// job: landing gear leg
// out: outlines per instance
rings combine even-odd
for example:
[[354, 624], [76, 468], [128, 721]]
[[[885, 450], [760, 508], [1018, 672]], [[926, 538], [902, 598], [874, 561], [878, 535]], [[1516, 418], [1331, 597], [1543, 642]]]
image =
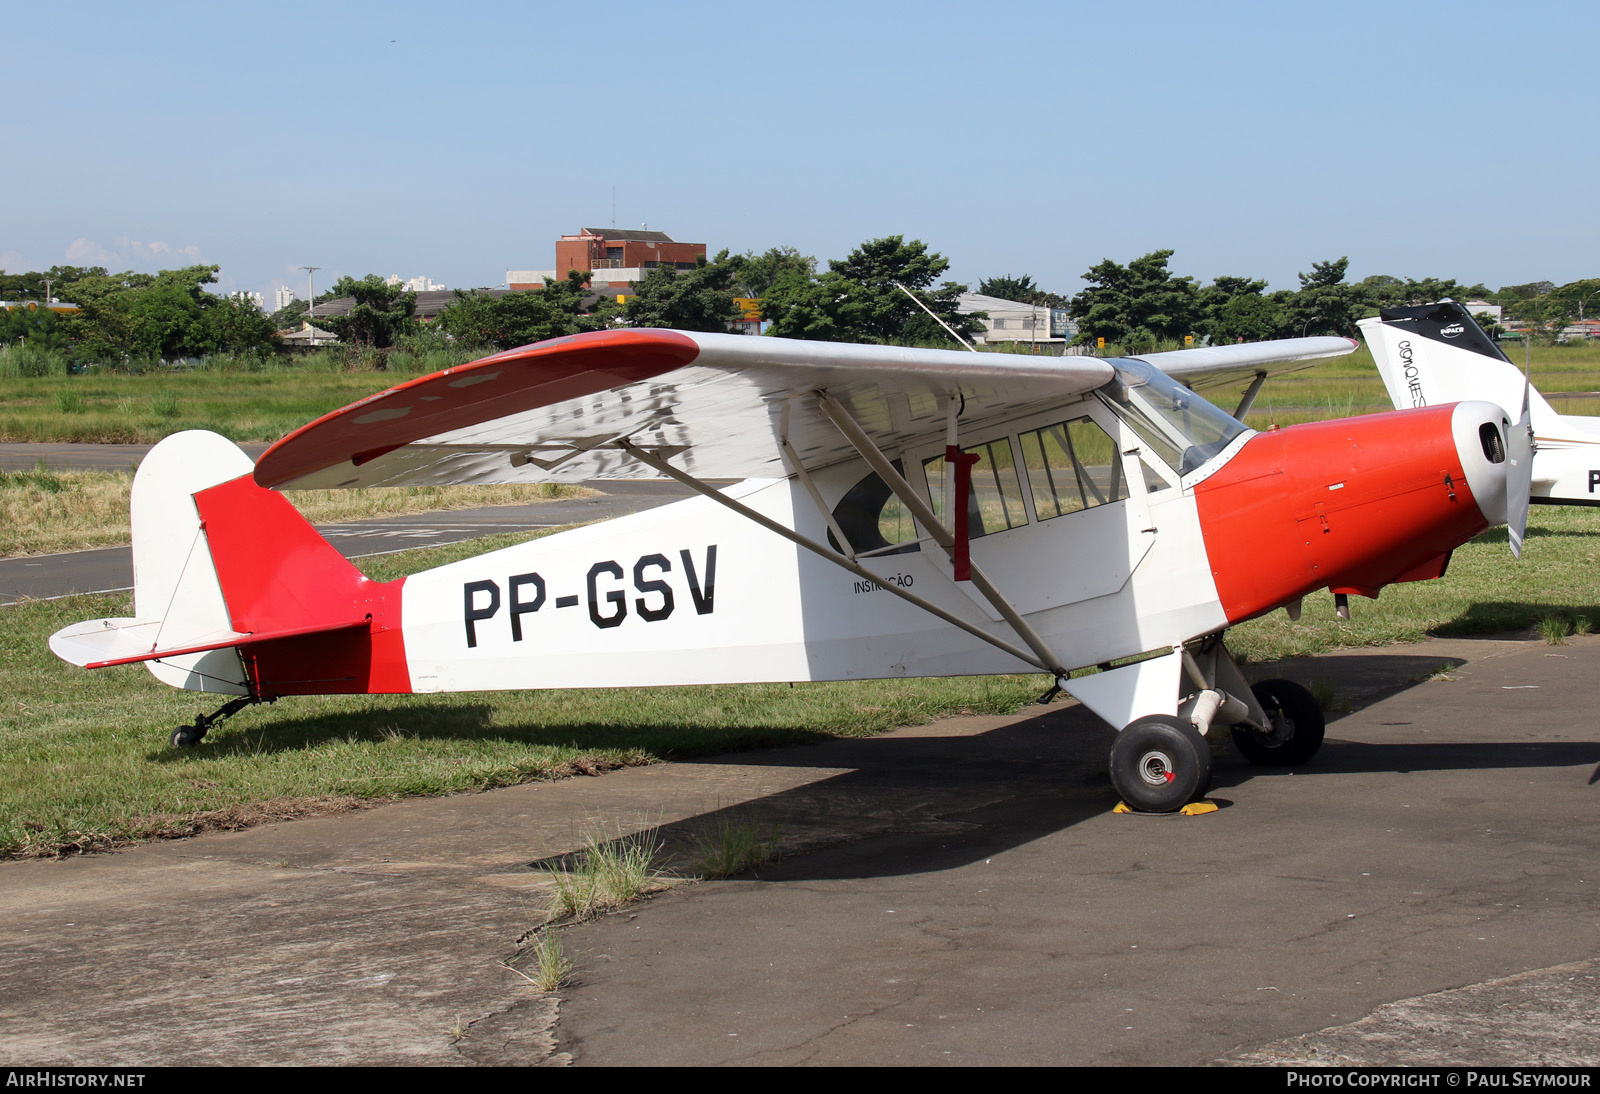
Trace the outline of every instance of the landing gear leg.
[[211, 727], [250, 706], [262, 702], [272, 702], [252, 695], [245, 695], [232, 700], [211, 715], [199, 714], [192, 725], [181, 725], [175, 728], [170, 738], [170, 743], [173, 747], [184, 748], [191, 747], [197, 744], [204, 738]]

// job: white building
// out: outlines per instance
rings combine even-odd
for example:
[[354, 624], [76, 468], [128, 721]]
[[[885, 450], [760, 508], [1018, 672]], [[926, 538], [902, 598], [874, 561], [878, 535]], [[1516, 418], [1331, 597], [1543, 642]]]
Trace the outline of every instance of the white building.
[[296, 299], [294, 292], [287, 285], [279, 285], [275, 291], [275, 299], [274, 312], [281, 310], [286, 307]]
[[261, 293], [250, 291], [241, 290], [227, 294], [228, 298], [238, 300], [252, 304], [259, 310], [264, 310], [264, 299]]
[[989, 318], [981, 320], [986, 330], [974, 339], [980, 344], [993, 344], [1002, 342], [1025, 343], [1037, 346], [1044, 352], [1059, 353], [1078, 333], [1078, 325], [1068, 317], [1065, 309], [1029, 304], [973, 293], [962, 293], [957, 309], [960, 314], [986, 313]]
[[448, 288], [445, 284], [434, 282], [431, 278], [421, 275], [408, 279], [403, 279], [396, 275], [392, 275], [385, 279], [385, 284], [391, 286], [402, 285], [407, 291], [422, 292], [444, 291]]

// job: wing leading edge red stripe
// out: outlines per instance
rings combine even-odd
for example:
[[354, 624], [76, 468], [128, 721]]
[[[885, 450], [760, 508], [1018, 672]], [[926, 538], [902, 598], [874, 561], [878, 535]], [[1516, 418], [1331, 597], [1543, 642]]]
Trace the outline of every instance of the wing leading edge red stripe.
[[631, 329], [588, 333], [537, 343], [408, 382], [331, 413], [287, 435], [268, 450], [255, 465], [255, 482], [273, 489], [320, 470], [483, 421], [601, 392], [650, 378], [691, 363], [701, 351], [691, 338], [673, 331]]

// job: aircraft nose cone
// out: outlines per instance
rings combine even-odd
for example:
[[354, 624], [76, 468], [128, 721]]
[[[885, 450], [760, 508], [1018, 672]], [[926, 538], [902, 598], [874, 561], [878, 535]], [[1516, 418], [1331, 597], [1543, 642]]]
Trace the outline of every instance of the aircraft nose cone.
[[1491, 525], [1505, 524], [1508, 519], [1508, 439], [1511, 423], [1501, 407], [1485, 401], [1468, 401], [1457, 404], [1452, 415], [1452, 431], [1458, 459], [1481, 513]]

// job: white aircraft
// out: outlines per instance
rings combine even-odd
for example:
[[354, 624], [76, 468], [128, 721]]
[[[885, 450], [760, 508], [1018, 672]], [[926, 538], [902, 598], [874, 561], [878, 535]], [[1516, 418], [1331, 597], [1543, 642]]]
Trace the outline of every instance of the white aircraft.
[[[1459, 302], [1447, 300], [1435, 304], [1382, 310], [1379, 317], [1361, 321], [1361, 326], [1394, 405], [1398, 408], [1423, 407], [1465, 399], [1493, 401], [1513, 416], [1521, 406], [1522, 428], [1512, 430], [1513, 459], [1519, 457], [1515, 446], [1532, 430], [1530, 498], [1533, 504], [1600, 505], [1600, 418], [1558, 414]], [[1513, 550], [1520, 554], [1521, 538], [1514, 523]], [[1521, 499], [1512, 498], [1513, 513]]]
[[[1506, 516], [1505, 414], [1485, 401], [1297, 426], [1258, 435], [1172, 378], [1204, 386], [1249, 382], [1241, 416], [1266, 375], [1352, 351], [1351, 339], [1312, 338], [1114, 359], [1034, 357], [622, 329], [550, 340], [409, 382], [328, 415], [280, 440], [255, 465], [226, 439], [202, 431], [172, 435], [146, 456], [132, 488], [135, 617], [77, 623], [51, 637], [57, 655], [90, 669], [142, 661], [166, 684], [237, 697], [172, 734], [174, 745], [195, 744], [213, 723], [252, 703], [296, 694], [429, 692], [871, 678], [1040, 671], [1120, 731], [1111, 753], [1111, 781], [1133, 808], [1171, 812], [1202, 797], [1210, 782], [1209, 731], [1227, 725], [1243, 755], [1262, 764], [1303, 764], [1322, 744], [1323, 716], [1306, 690], [1283, 680], [1248, 686], [1222, 641], [1227, 628], [1323, 588], [1374, 595], [1383, 584], [1440, 576], [1454, 547]], [[371, 581], [323, 541], [275, 488], [582, 480], [637, 475], [643, 468], [674, 478], [700, 497], [529, 542], [386, 583]], [[708, 479], [744, 479], [719, 490]]]

